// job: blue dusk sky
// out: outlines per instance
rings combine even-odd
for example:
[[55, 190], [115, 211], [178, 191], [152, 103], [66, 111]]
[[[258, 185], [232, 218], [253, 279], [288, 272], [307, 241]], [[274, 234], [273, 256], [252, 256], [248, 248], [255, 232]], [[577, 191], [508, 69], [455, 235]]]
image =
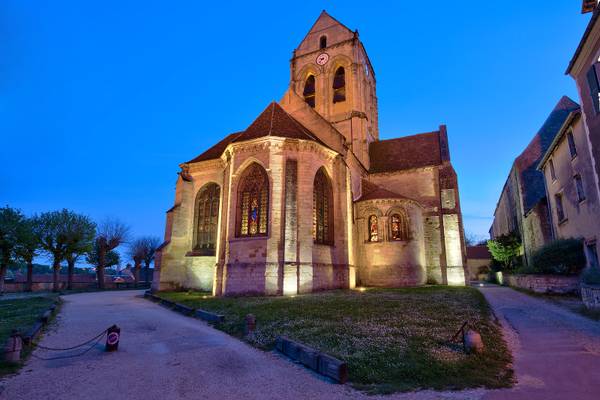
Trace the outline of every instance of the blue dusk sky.
[[286, 2], [116, 1], [4, 0], [0, 6], [0, 203], [20, 208], [27, 214], [66, 207], [98, 219], [114, 215], [130, 225], [135, 235], [164, 235], [165, 211], [173, 205], [178, 164], [199, 154], [228, 133], [245, 129], [270, 101], [280, 99], [289, 84], [289, 58], [323, 8], [351, 29], [358, 29], [376, 72], [381, 140], [435, 130], [442, 124], [447, 124], [453, 163], [457, 171], [466, 232], [485, 237], [490, 226], [495, 206], [513, 159], [521, 152], [563, 94], [578, 101], [574, 80], [563, 74], [590, 17], [580, 14], [580, 1], [440, 2], [403, 1], [389, 2]]

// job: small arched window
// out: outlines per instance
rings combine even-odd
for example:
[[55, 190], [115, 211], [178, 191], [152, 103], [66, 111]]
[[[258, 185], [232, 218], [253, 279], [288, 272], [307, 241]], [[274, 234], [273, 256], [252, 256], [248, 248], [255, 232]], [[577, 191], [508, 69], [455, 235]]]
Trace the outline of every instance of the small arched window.
[[333, 200], [332, 185], [324, 169], [320, 168], [315, 175], [313, 191], [313, 238], [315, 243], [326, 244], [331, 244], [333, 241], [333, 213], [332, 206]]
[[346, 100], [345, 81], [345, 71], [344, 67], [339, 67], [336, 71], [334, 76], [333, 85], [333, 103], [342, 102]]
[[197, 195], [195, 207], [196, 220], [196, 238], [193, 250], [201, 255], [215, 255], [220, 195], [220, 187], [214, 183], [209, 183], [199, 190]]
[[408, 221], [405, 215], [397, 213], [391, 215], [390, 220], [390, 226], [391, 232], [390, 236], [392, 240], [409, 240], [409, 232]]
[[320, 39], [320, 49], [323, 49], [327, 47], [327, 37], [325, 36], [321, 36]]
[[372, 242], [377, 242], [379, 241], [378, 228], [378, 217], [375, 215], [370, 215], [368, 219], [368, 223], [369, 241]]
[[315, 79], [314, 75], [309, 75], [306, 80], [303, 92], [304, 99], [307, 104], [314, 109], [315, 105], [315, 101], [316, 89]]
[[267, 234], [268, 218], [269, 190], [268, 178], [264, 169], [256, 163], [252, 163], [246, 170], [240, 180], [239, 188], [238, 213], [238, 232], [239, 236], [258, 236]]

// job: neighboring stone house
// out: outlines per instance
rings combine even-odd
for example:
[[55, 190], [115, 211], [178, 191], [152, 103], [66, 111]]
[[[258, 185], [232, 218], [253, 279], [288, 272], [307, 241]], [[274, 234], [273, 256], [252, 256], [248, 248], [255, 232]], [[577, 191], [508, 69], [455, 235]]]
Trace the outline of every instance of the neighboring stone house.
[[392, 287], [423, 284], [427, 281], [449, 284], [464, 284], [465, 251], [457, 178], [451, 163], [446, 129], [443, 125], [437, 131], [389, 140], [379, 140], [378, 113], [375, 73], [358, 34], [323, 12], [294, 52], [290, 62], [291, 76], [289, 87], [279, 103], [272, 102], [244, 131], [231, 134], [196, 158], [182, 164], [175, 192], [175, 204], [167, 213], [165, 240], [156, 255], [154, 289], [192, 288], [212, 291], [215, 295], [254, 294], [276, 295], [301, 293], [359, 285]]
[[596, 190], [595, 179], [587, 137], [579, 108], [571, 112], [537, 168], [544, 173], [547, 195], [550, 203], [553, 238], [584, 238], [589, 265], [598, 265], [598, 257], [595, 243], [600, 236], [600, 225], [597, 220], [600, 213], [600, 206], [598, 194]]
[[579, 105], [567, 97], [563, 96], [548, 117], [542, 126], [522, 153], [515, 159], [497, 205], [494, 215], [494, 220], [490, 229], [490, 237], [492, 238], [511, 233], [517, 233], [522, 241], [524, 250], [525, 262], [528, 263], [534, 251], [552, 239], [551, 224], [543, 174], [536, 168], [572, 111], [579, 109]]
[[[600, 193], [600, 72], [600, 24], [598, 20], [600, 15], [600, 9], [597, 1], [582, 0], [582, 12], [592, 12], [591, 18], [580, 42], [568, 66], [566, 73], [575, 79], [581, 103], [582, 123], [586, 133], [593, 168], [595, 191]], [[595, 222], [600, 225], [600, 215], [595, 215]]]
[[466, 250], [467, 258], [467, 271], [468, 279], [472, 281], [479, 280], [479, 275], [488, 272], [492, 261], [492, 257], [488, 249], [487, 245], [476, 245], [472, 246], [467, 246]]

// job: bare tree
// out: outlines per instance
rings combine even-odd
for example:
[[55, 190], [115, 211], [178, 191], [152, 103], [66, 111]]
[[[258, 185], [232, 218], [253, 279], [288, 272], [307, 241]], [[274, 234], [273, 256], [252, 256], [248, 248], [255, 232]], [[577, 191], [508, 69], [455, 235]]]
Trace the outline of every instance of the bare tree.
[[19, 226], [17, 230], [17, 244], [15, 250], [16, 257], [26, 263], [27, 267], [27, 274], [26, 291], [32, 291], [33, 277], [33, 261], [36, 256], [38, 256], [38, 250], [40, 250], [41, 246], [40, 240], [36, 234], [36, 228], [38, 224], [38, 218], [34, 216], [30, 218], [25, 218]]
[[153, 261], [156, 252], [161, 243], [161, 238], [153, 236], [143, 237], [143, 239], [145, 246], [144, 262], [145, 264], [145, 281], [148, 282], [150, 281], [150, 265]]
[[15, 255], [15, 247], [17, 246], [18, 238], [18, 231], [25, 218], [20, 211], [7, 206], [0, 209], [0, 296], [4, 290], [4, 281], [7, 269], [9, 264]]
[[137, 287], [139, 282], [141, 266], [146, 256], [147, 249], [146, 243], [144, 238], [139, 238], [130, 243], [128, 253], [129, 257], [134, 261], [134, 275], [135, 287]]
[[96, 230], [96, 225], [88, 216], [73, 213], [69, 222], [66, 228], [67, 242], [67, 247], [65, 253], [65, 260], [67, 261], [68, 269], [68, 274], [67, 289], [72, 289], [73, 277], [76, 262], [81, 257], [87, 254], [93, 249]]
[[115, 249], [123, 243], [127, 242], [129, 234], [129, 227], [117, 219], [110, 218], [105, 220], [98, 226], [95, 243], [95, 249], [97, 252], [97, 261], [96, 266], [98, 281], [98, 285], [100, 289], [104, 289], [105, 285], [104, 278], [104, 270], [106, 266], [106, 259], [107, 253]]

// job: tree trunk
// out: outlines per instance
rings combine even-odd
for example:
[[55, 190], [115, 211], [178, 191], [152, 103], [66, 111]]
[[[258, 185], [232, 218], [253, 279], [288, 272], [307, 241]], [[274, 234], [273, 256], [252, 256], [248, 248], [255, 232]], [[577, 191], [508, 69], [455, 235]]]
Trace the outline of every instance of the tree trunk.
[[0, 266], [0, 295], [3, 295], [4, 291], [4, 281], [6, 273], [7, 268], [7, 264], [2, 263]]
[[59, 285], [60, 262], [60, 261], [61, 260], [56, 257], [55, 256], [53, 263], [53, 292], [57, 292], [60, 290]]
[[73, 277], [75, 264], [75, 260], [73, 259], [71, 259], [67, 261], [68, 265], [68, 276], [67, 289], [70, 290], [72, 289]]
[[146, 283], [150, 282], [150, 264], [151, 263], [147, 262], [145, 264], [145, 279]]
[[34, 261], [30, 260], [27, 263], [27, 276], [26, 289], [24, 289], [28, 292], [32, 292], [33, 280], [33, 262]]
[[106, 255], [106, 250], [103, 246], [99, 246], [98, 253], [97, 277], [98, 279], [98, 288], [100, 289], [104, 289], [105, 287], [104, 276], [104, 270]]
[[137, 288], [139, 283], [140, 278], [141, 262], [139, 261], [135, 261], [134, 259], [134, 277], [135, 285], [134, 283], [135, 288]]

